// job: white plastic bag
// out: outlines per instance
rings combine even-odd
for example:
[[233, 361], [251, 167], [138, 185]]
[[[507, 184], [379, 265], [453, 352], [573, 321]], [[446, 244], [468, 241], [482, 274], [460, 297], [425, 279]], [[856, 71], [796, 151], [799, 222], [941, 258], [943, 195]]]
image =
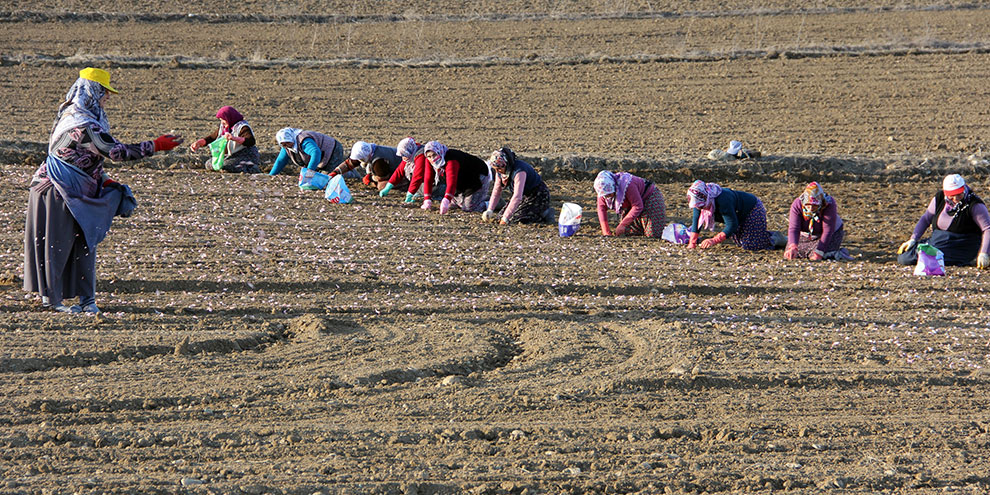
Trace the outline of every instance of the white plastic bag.
[[914, 271], [914, 275], [921, 276], [945, 276], [944, 253], [936, 247], [926, 243], [917, 246], [917, 253], [918, 257], [917, 264]]
[[689, 234], [686, 225], [678, 223], [669, 223], [664, 229], [662, 233], [662, 239], [675, 244], [687, 244], [689, 241]]
[[578, 204], [564, 202], [562, 206], [558, 222], [559, 232], [561, 237], [570, 237], [576, 232], [580, 224], [582, 213], [582, 209]]
[[329, 180], [329, 176], [325, 174], [306, 168], [302, 168], [300, 171], [298, 187], [302, 190], [321, 190], [325, 188]]
[[342, 175], [337, 175], [330, 179], [326, 187], [325, 198], [332, 203], [340, 203], [344, 204], [351, 203], [353, 199], [351, 194], [346, 184]]

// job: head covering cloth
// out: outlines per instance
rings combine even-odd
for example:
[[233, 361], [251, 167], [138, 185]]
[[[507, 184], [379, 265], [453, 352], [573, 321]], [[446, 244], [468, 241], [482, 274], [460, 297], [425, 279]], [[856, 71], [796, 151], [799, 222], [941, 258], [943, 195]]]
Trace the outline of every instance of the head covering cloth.
[[722, 191], [722, 187], [716, 183], [706, 183], [700, 180], [696, 180], [688, 189], [687, 194], [689, 201], [689, 207], [699, 209], [700, 213], [698, 227], [704, 229], [713, 230], [714, 226], [714, 199], [720, 195]]
[[349, 157], [352, 160], [363, 162], [369, 161], [374, 151], [372, 144], [364, 141], [358, 141], [353, 144]]
[[224, 132], [228, 131], [236, 124], [244, 119], [243, 115], [231, 106], [223, 106], [216, 112], [216, 117], [222, 120], [224, 123], [222, 127]]
[[303, 129], [287, 127], [276, 132], [276, 139], [279, 144], [284, 143], [292, 143], [292, 145], [289, 149], [293, 151], [298, 151], [297, 137], [302, 131]]
[[419, 146], [412, 136], [401, 139], [396, 148], [396, 155], [401, 157], [405, 160], [410, 159], [414, 157]]
[[437, 156], [436, 161], [429, 160], [434, 169], [440, 171], [446, 164], [445, 156], [448, 150], [447, 146], [437, 141], [429, 141], [425, 146], [423, 153], [433, 151]]
[[[616, 174], [610, 171], [602, 171], [596, 177], [594, 186], [599, 198], [604, 198], [607, 207], [619, 214], [625, 198], [626, 192], [631, 181], [634, 176], [628, 172], [623, 172]], [[614, 192], [614, 197], [607, 197]]]
[[90, 125], [98, 127], [100, 131], [109, 133], [110, 129], [106, 114], [99, 101], [108, 91], [98, 82], [82, 78], [78, 78], [65, 95], [64, 101], [59, 107], [56, 118], [53, 123], [51, 141], [53, 143], [68, 130], [86, 125]]
[[[509, 147], [502, 147], [492, 153], [487, 163], [493, 175], [497, 174], [503, 182], [507, 180], [515, 167], [516, 155]], [[505, 172], [499, 172], [498, 169], [503, 169]]]

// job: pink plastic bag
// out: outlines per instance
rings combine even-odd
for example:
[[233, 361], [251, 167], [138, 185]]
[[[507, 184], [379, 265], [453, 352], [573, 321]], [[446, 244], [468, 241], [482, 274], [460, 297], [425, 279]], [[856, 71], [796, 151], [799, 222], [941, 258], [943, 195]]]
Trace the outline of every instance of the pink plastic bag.
[[918, 276], [945, 276], [944, 261], [944, 256], [941, 250], [927, 243], [917, 246], [918, 262], [913, 273]]

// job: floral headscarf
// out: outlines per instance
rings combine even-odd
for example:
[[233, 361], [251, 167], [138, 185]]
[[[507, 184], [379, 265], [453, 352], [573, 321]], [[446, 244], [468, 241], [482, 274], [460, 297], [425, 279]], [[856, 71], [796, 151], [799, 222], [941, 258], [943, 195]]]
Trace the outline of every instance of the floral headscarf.
[[[624, 172], [617, 174], [607, 171], [601, 171], [595, 179], [594, 187], [596, 192], [600, 198], [604, 198], [607, 207], [619, 214], [624, 201], [626, 191], [634, 175]], [[615, 192], [615, 197], [610, 199], [606, 196]]]
[[412, 159], [415, 155], [419, 147], [414, 138], [410, 136], [403, 139], [399, 142], [396, 148], [396, 155], [401, 157], [405, 160], [408, 159]]
[[[514, 152], [507, 147], [503, 147], [494, 151], [493, 151], [487, 163], [493, 174], [497, 174], [500, 179], [505, 182], [511, 174], [514, 167], [516, 158]], [[497, 172], [499, 168], [504, 169], [504, 172]]]
[[812, 220], [812, 222], [817, 221], [821, 210], [830, 202], [831, 197], [825, 194], [822, 187], [816, 182], [811, 182], [806, 187], [799, 199], [802, 206], [802, 214], [805, 220]]
[[437, 141], [430, 141], [425, 145], [424, 152], [432, 151], [439, 157], [434, 161], [430, 160], [431, 165], [438, 171], [446, 165], [445, 156], [448, 150], [447, 146]]
[[722, 187], [716, 183], [706, 183], [700, 180], [696, 180], [688, 189], [687, 194], [689, 201], [689, 207], [699, 209], [700, 213], [698, 227], [702, 229], [714, 230], [714, 199], [720, 195], [722, 191]]
[[86, 79], [78, 78], [68, 91], [63, 102], [59, 107], [57, 115], [52, 128], [52, 143], [68, 130], [88, 124], [99, 127], [102, 132], [110, 132], [109, 125], [106, 114], [99, 102], [107, 91], [100, 83]]
[[286, 127], [276, 132], [276, 139], [279, 144], [287, 142], [291, 142], [292, 144], [291, 151], [298, 151], [297, 137], [303, 130], [296, 128]]

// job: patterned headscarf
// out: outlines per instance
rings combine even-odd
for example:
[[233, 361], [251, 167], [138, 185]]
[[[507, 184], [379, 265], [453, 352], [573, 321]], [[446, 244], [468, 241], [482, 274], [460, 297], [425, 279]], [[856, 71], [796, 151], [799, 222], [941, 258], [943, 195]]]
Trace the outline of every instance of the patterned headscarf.
[[439, 170], [443, 168], [446, 165], [445, 156], [448, 150], [447, 146], [437, 141], [429, 141], [425, 146], [424, 153], [426, 152], [433, 151], [438, 157], [435, 162], [431, 160], [430, 162], [434, 169]]
[[[609, 171], [601, 171], [595, 179], [594, 188], [599, 197], [604, 198], [607, 207], [619, 213], [624, 202], [626, 191], [634, 175], [624, 172], [616, 174]], [[615, 192], [615, 197], [610, 199], [606, 196]]]
[[819, 215], [822, 209], [829, 204], [831, 197], [825, 194], [823, 188], [816, 182], [811, 182], [806, 187], [803, 193], [799, 198], [802, 206], [802, 215], [805, 220], [811, 220], [812, 223], [819, 219]]
[[[514, 167], [516, 158], [514, 152], [507, 147], [503, 147], [494, 151], [493, 151], [487, 163], [492, 172], [498, 175], [503, 182], [510, 176]], [[498, 168], [504, 169], [504, 173], [497, 170]]]
[[236, 124], [244, 119], [243, 115], [231, 106], [223, 106], [216, 112], [216, 117], [224, 121], [223, 127], [225, 132], [227, 131]]
[[373, 145], [370, 143], [362, 141], [356, 141], [352, 147], [349, 157], [352, 160], [356, 160], [362, 162], [368, 162], [373, 152]]
[[291, 142], [292, 144], [291, 151], [298, 151], [298, 144], [296, 140], [298, 136], [303, 130], [296, 128], [286, 127], [276, 132], [276, 139], [279, 144], [287, 142]]
[[698, 227], [703, 229], [714, 230], [714, 199], [720, 195], [722, 191], [722, 187], [716, 183], [706, 183], [700, 180], [696, 180], [688, 189], [687, 194], [689, 201], [689, 207], [699, 209], [700, 213]]
[[62, 103], [59, 107], [57, 115], [52, 128], [52, 143], [68, 130], [88, 124], [98, 126], [102, 132], [109, 132], [110, 130], [106, 114], [99, 102], [102, 97], [106, 94], [107, 90], [97, 82], [79, 77], [69, 89]]
[[399, 142], [396, 148], [396, 155], [401, 157], [404, 159], [412, 159], [415, 155], [419, 146], [412, 136], [403, 139]]

